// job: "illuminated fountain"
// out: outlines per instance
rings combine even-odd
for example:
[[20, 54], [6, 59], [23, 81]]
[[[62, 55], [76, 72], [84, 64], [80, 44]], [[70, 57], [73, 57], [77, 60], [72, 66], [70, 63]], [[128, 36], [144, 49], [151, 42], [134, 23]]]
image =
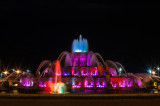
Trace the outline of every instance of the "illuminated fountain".
[[[82, 38], [80, 34], [79, 39], [74, 39], [72, 46], [72, 52], [65, 51], [60, 54], [57, 59], [57, 61], [44, 60], [39, 66], [36, 72], [36, 80], [34, 86], [32, 82], [33, 82], [31, 78], [29, 79], [26, 78], [22, 79], [20, 83], [22, 83], [24, 87], [25, 86], [33, 86], [34, 89], [38, 89], [46, 91], [50, 93], [51, 94], [58, 93], [64, 93], [67, 91], [72, 92], [87, 91], [91, 91], [95, 92], [100, 91], [106, 91], [112, 89], [112, 90], [117, 89], [121, 89], [125, 88], [130, 89], [134, 88], [135, 85], [139, 86], [139, 88], [144, 88], [143, 84], [140, 78], [134, 75], [128, 75], [125, 70], [123, 66], [118, 62], [116, 62], [109, 60], [104, 61], [102, 57], [99, 53], [95, 53], [91, 51], [88, 51], [88, 43], [87, 39]], [[24, 84], [21, 82], [25, 82]]]

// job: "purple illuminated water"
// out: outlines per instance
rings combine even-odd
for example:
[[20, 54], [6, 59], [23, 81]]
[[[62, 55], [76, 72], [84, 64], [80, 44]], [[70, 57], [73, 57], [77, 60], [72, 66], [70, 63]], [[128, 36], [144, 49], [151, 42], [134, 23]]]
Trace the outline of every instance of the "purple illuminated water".
[[34, 78], [24, 77], [25, 78], [21, 78], [20, 81], [21, 85], [25, 87], [32, 87], [34, 85], [35, 79]]
[[96, 87], [99, 88], [103, 88], [107, 87], [107, 83], [105, 79], [106, 78], [98, 78], [96, 83]]
[[115, 68], [109, 68], [109, 70], [112, 76], [115, 77], [117, 76], [117, 73]]

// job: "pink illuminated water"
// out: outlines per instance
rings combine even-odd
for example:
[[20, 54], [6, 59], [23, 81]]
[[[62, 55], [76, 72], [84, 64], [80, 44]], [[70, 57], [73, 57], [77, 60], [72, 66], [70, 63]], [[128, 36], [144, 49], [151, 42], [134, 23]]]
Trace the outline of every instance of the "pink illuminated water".
[[114, 68], [109, 68], [109, 70], [112, 76], [116, 77], [117, 75], [116, 69]]
[[84, 82], [85, 89], [86, 88], [92, 88], [94, 86], [94, 82], [89, 80], [89, 79], [86, 78]]
[[111, 78], [111, 82], [110, 82], [113, 88], [114, 87], [133, 87], [133, 79], [131, 78], [126, 78], [114, 77], [116, 78]]
[[34, 78], [25, 77], [24, 79], [23, 77], [20, 81], [20, 82], [22, 85], [23, 86], [28, 87], [32, 87], [34, 83]]

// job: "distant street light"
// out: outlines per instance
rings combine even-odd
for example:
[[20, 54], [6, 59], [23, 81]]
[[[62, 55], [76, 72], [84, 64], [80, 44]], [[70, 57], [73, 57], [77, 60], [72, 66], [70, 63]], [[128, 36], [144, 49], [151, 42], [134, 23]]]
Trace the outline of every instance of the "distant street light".
[[119, 68], [118, 71], [119, 71], [119, 75], [123, 74], [122, 73], [122, 68]]
[[159, 77], [159, 72], [160, 68], [158, 67], [157, 66], [158, 75]]
[[122, 72], [122, 68], [119, 68], [119, 71]]
[[14, 69], [12, 69], [12, 71], [17, 71]]
[[2, 72], [6, 78], [7, 75], [8, 74], [10, 73], [6, 70], [3, 72]]
[[22, 71], [19, 70], [14, 71], [18, 74]]
[[152, 74], [152, 70], [150, 69], [147, 71], [151, 74]]
[[9, 73], [6, 71], [2, 73], [6, 74], [4, 75], [7, 75]]
[[153, 70], [152, 73], [154, 75], [157, 73]]
[[29, 73], [31, 71], [28, 69], [25, 71]]

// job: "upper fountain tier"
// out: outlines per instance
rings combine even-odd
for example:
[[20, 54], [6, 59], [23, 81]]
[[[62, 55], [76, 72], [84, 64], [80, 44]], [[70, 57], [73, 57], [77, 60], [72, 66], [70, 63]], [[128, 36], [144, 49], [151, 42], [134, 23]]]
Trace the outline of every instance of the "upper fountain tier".
[[88, 43], [87, 39], [84, 39], [83, 37], [83, 40], [81, 35], [80, 34], [79, 39], [74, 39], [73, 43], [72, 44], [72, 52], [88, 52]]

